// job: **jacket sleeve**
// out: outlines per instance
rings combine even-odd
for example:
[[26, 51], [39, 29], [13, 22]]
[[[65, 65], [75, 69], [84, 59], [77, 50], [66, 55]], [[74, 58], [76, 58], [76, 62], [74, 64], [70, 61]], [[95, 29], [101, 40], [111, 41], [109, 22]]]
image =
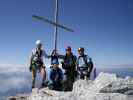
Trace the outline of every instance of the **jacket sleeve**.
[[32, 63], [34, 55], [34, 51], [33, 49], [31, 55], [30, 53], [29, 62], [29, 63], [31, 67]]
[[59, 75], [60, 73], [59, 77], [60, 75], [59, 79], [62, 80], [63, 80], [63, 73], [61, 69], [60, 68], [60, 72]]
[[65, 59], [65, 55], [58, 55], [58, 58], [61, 59]]
[[87, 62], [88, 64], [90, 62], [91, 56], [90, 58], [87, 54], [85, 58], [85, 59]]
[[55, 77], [53, 70], [51, 70], [50, 73], [50, 80], [53, 81], [54, 81], [54, 75]]
[[76, 60], [76, 68], [78, 71], [79, 61], [79, 56]]
[[90, 69], [89, 72], [93, 72], [92, 71], [94, 67], [94, 66], [93, 62], [91, 58], [89, 58], [89, 65]]
[[49, 59], [50, 58], [52, 57], [46, 53], [47, 52], [43, 50], [43, 55], [44, 57]]

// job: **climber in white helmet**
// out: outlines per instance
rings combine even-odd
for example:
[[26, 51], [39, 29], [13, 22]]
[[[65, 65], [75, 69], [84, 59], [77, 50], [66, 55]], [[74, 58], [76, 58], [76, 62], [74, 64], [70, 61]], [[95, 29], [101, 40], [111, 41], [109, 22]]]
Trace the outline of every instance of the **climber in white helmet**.
[[47, 86], [46, 85], [45, 83], [46, 79], [46, 73], [44, 64], [43, 59], [43, 57], [48, 58], [50, 58], [50, 55], [49, 57], [43, 49], [42, 46], [43, 45], [41, 40], [37, 40], [36, 43], [36, 48], [32, 50], [32, 54], [30, 58], [30, 68], [29, 69], [32, 73], [32, 88], [35, 88], [35, 84], [36, 74], [38, 72], [40, 72], [42, 76], [42, 86], [41, 87]]

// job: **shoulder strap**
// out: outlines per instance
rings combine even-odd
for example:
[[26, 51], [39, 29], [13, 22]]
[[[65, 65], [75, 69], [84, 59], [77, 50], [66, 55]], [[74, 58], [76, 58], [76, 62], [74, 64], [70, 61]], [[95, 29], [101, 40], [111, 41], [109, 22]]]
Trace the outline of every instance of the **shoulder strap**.
[[[36, 53], [38, 57], [41, 57], [43, 52], [43, 50], [42, 49], [38, 51], [39, 50], [35, 49], [35, 55]], [[40, 52], [39, 53], [39, 51], [40, 51]]]
[[76, 64], [76, 62], [73, 54], [72, 55], [72, 60], [73, 64], [77, 65]]
[[83, 58], [84, 61], [87, 65], [87, 55], [84, 55]]
[[83, 58], [84, 61], [87, 66], [88, 68], [89, 66], [89, 65], [87, 61], [87, 55], [84, 55]]
[[39, 56], [41, 57], [43, 53], [43, 50], [41, 48]]

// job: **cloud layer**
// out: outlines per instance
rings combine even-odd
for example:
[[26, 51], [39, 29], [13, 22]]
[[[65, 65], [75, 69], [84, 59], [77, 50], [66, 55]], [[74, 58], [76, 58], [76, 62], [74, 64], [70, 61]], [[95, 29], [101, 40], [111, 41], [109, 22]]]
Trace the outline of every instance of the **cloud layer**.
[[[21, 65], [0, 65], [0, 99], [3, 96], [7, 96], [19, 94], [24, 93], [30, 93], [31, 91], [31, 74], [28, 69], [28, 67]], [[110, 66], [109, 68], [106, 64], [107, 67], [101, 66], [102, 67], [97, 68], [97, 73], [102, 72], [100, 71], [104, 72], [115, 73], [121, 76], [133, 76], [132, 72], [133, 70], [133, 69], [124, 69], [127, 68], [132, 68], [131, 66], [133, 65], [121, 65], [117, 66], [119, 65], [110, 65]], [[39, 87], [41, 83], [40, 79], [40, 75], [38, 75], [37, 78], [37, 82], [36, 86]], [[114, 68], [115, 68], [115, 67], [119, 69], [112, 69], [111, 70], [109, 69], [113, 67]]]
[[0, 97], [4, 96], [15, 95], [17, 92], [18, 94], [21, 93], [27, 92], [27, 93], [31, 91], [30, 88], [31, 90], [31, 76], [29, 72], [28, 73], [28, 68], [27, 68], [24, 66], [16, 66], [2, 65], [4, 66], [0, 66], [0, 84], [1, 82], [0, 87]]

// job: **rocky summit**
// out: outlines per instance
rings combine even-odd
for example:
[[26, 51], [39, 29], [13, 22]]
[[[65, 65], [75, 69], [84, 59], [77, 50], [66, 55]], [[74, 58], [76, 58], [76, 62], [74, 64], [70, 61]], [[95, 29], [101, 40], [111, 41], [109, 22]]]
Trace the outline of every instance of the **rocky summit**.
[[38, 90], [37, 88], [32, 90], [32, 93], [29, 95], [23, 96], [9, 97], [8, 100], [133, 100], [133, 78], [130, 77], [122, 78], [116, 76], [118, 75], [106, 73], [100, 73], [96, 79], [94, 81], [90, 80], [86, 81], [87, 80], [79, 80], [74, 83], [73, 90], [72, 92], [63, 92], [53, 91], [46, 88], [45, 88]]

